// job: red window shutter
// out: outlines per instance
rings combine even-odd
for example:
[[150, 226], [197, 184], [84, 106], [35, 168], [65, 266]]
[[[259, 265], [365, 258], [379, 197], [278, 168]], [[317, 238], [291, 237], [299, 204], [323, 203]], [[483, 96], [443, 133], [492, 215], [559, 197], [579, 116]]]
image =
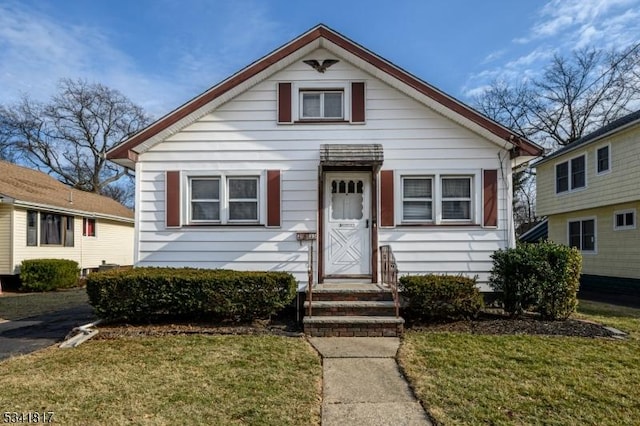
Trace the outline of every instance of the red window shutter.
[[497, 227], [498, 223], [498, 191], [497, 170], [483, 170], [483, 202], [484, 218], [483, 225], [489, 227]]
[[272, 226], [277, 227], [281, 225], [281, 187], [280, 170], [267, 170], [267, 226]]
[[381, 208], [380, 221], [380, 225], [383, 226], [391, 227], [395, 225], [394, 210], [394, 172], [391, 170], [384, 170], [380, 172], [380, 202]]
[[181, 225], [180, 202], [180, 171], [167, 171], [165, 179], [166, 181], [166, 190], [165, 197], [166, 211], [165, 209], [166, 217], [166, 227], [178, 227]]
[[351, 90], [351, 102], [352, 106], [351, 117], [351, 122], [357, 123], [361, 123], [365, 122], [365, 86], [364, 82], [353, 82]]
[[292, 83], [287, 83], [282, 82], [278, 84], [278, 123], [292, 123], [292, 104]]

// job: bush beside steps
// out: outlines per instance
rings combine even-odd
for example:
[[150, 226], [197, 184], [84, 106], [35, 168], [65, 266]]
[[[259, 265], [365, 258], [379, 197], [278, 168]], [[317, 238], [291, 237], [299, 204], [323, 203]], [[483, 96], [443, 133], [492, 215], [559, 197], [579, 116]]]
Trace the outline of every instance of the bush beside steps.
[[90, 304], [95, 308], [97, 315], [106, 320], [122, 320], [134, 322], [148, 322], [168, 317], [173, 318], [196, 318], [208, 320], [249, 321], [257, 319], [267, 319], [291, 303], [295, 297], [297, 284], [293, 276], [285, 272], [271, 272], [216, 270], [189, 268], [165, 268], [144, 267], [127, 270], [116, 270], [90, 274], [87, 278], [87, 291]]

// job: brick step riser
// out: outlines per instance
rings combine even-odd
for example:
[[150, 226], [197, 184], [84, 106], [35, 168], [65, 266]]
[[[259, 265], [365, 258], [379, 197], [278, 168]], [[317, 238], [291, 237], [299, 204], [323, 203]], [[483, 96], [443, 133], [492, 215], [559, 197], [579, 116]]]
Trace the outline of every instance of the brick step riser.
[[351, 325], [342, 323], [338, 324], [326, 324], [321, 324], [305, 325], [304, 330], [305, 334], [315, 337], [399, 337], [403, 331], [403, 326], [396, 324], [355, 324]]
[[[363, 292], [359, 293], [329, 292], [314, 292], [312, 295], [312, 301], [392, 301], [393, 297], [391, 293], [383, 292]], [[308, 295], [305, 293], [305, 300], [308, 300]]]
[[[391, 316], [391, 317], [395, 316], [395, 307], [314, 307], [312, 303], [312, 315], [315, 316]], [[305, 309], [305, 315], [309, 311]]]

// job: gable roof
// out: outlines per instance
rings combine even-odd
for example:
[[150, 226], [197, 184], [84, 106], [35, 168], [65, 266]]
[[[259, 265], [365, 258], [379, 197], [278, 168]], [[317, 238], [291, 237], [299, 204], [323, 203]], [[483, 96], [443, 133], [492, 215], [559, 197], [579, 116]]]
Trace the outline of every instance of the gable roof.
[[40, 209], [45, 209], [93, 217], [100, 217], [108, 219], [129, 222], [133, 222], [134, 212], [109, 197], [72, 188], [58, 181], [45, 173], [0, 160], [0, 203], [7, 203]]
[[637, 124], [640, 124], [640, 110], [638, 110], [613, 121], [606, 125], [567, 145], [536, 162], [533, 166], [535, 167], [547, 162], [564, 154], [573, 151], [600, 140], [606, 137], [617, 133]]
[[355, 65], [388, 82], [394, 87], [407, 93], [445, 116], [503, 146], [511, 146], [512, 157], [538, 157], [544, 153], [541, 147], [481, 114], [463, 103], [448, 95], [324, 25], [320, 24], [288, 43], [255, 62], [166, 115], [112, 149], [107, 154], [107, 158], [125, 166], [132, 168], [138, 156], [166, 137], [198, 119], [220, 104], [299, 59], [314, 49], [321, 47], [337, 52], [349, 57]]

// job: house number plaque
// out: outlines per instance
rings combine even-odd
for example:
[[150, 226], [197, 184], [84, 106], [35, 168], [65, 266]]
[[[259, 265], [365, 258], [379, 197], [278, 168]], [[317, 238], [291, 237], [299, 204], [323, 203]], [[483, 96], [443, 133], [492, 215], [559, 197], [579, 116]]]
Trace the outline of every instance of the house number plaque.
[[317, 234], [314, 232], [296, 232], [296, 237], [298, 241], [312, 241], [317, 239]]

